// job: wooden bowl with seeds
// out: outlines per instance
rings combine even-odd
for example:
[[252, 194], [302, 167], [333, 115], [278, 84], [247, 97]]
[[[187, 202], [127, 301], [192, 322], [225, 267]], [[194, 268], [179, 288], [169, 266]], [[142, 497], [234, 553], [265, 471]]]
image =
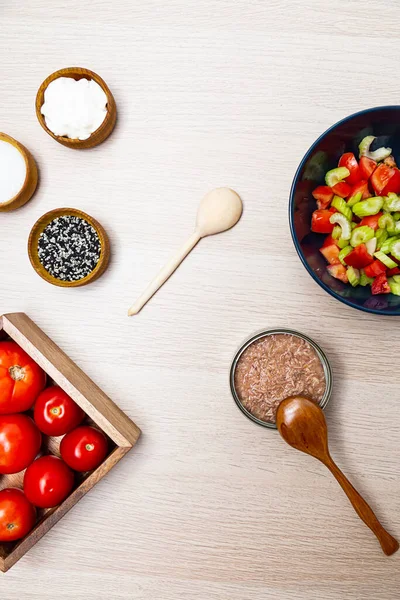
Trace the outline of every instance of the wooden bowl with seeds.
[[46, 281], [54, 285], [62, 287], [76, 287], [86, 285], [98, 279], [104, 272], [108, 266], [110, 255], [110, 245], [108, 237], [102, 225], [92, 217], [80, 210], [71, 208], [59, 208], [48, 212], [38, 219], [30, 233], [28, 243], [28, 254], [32, 265], [36, 272]]
[[[71, 67], [58, 70], [47, 77], [39, 88], [36, 98], [36, 114], [39, 122], [43, 129], [54, 139], [61, 144], [68, 147], [78, 149], [85, 149], [95, 147], [104, 141], [111, 133], [115, 126], [117, 114], [116, 104], [113, 95], [104, 80], [94, 72], [88, 69], [80, 67]], [[103, 90], [107, 98], [107, 113], [101, 125], [91, 134], [89, 138], [83, 140], [64, 136], [56, 135], [48, 128], [45, 118], [41, 111], [43, 105], [45, 100], [45, 92], [50, 83], [61, 77], [67, 77], [78, 81], [82, 79], [94, 80]]]
[[19, 142], [10, 136], [0, 132], [0, 141], [5, 142], [17, 149], [24, 159], [26, 170], [25, 180], [16, 195], [7, 201], [0, 203], [0, 212], [6, 212], [11, 211], [20, 207], [27, 203], [30, 200], [36, 189], [38, 181], [38, 172], [35, 160], [30, 152]]

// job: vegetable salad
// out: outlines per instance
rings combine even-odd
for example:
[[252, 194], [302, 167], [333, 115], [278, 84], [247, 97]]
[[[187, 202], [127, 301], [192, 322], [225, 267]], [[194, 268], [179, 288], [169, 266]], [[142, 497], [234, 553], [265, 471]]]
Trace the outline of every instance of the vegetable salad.
[[328, 234], [320, 250], [328, 264], [327, 269], [330, 275], [353, 286], [371, 286], [372, 295], [392, 293], [400, 297], [400, 172], [393, 157], [391, 148], [382, 147], [371, 151], [375, 136], [366, 136], [359, 145], [359, 160], [351, 151], [342, 155], [337, 167], [327, 172], [325, 178], [326, 185], [319, 186], [312, 192], [318, 207], [313, 213], [311, 226], [312, 232]]

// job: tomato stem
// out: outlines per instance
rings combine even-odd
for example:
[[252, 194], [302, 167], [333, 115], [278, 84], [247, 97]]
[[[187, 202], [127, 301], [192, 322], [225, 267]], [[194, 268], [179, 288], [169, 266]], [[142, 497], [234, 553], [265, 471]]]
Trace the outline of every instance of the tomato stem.
[[85, 445], [85, 449], [88, 451], [92, 451], [94, 449], [94, 445], [89, 443]]
[[25, 371], [21, 366], [17, 365], [12, 365], [14, 366], [9, 367], [9, 373], [11, 377], [14, 381], [19, 381], [25, 378]]
[[6, 528], [7, 530], [11, 530], [15, 528], [15, 524], [13, 523], [7, 523]]

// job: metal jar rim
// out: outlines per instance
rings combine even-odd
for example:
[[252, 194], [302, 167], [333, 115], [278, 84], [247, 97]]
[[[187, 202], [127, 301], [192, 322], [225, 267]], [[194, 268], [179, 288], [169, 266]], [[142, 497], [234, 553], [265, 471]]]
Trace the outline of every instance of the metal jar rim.
[[332, 370], [328, 358], [319, 346], [309, 337], [297, 331], [283, 328], [278, 329], [273, 329], [263, 330], [253, 335], [244, 342], [237, 351], [233, 359], [231, 366], [229, 379], [231, 392], [236, 404], [243, 414], [244, 414], [251, 420], [261, 426], [271, 429], [277, 429], [276, 424], [259, 419], [250, 413], [243, 405], [236, 391], [234, 378], [237, 365], [244, 351], [251, 345], [258, 340], [269, 335], [280, 334], [286, 334], [298, 337], [304, 340], [310, 344], [317, 354], [323, 367], [326, 382], [326, 386], [324, 394], [319, 405], [324, 410], [329, 401], [332, 391]]

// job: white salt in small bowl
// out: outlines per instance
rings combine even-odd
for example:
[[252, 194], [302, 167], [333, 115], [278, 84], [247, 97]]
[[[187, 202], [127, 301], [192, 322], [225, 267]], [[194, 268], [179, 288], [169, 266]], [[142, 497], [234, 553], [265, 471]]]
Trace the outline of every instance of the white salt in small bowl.
[[38, 170], [34, 159], [30, 152], [19, 142], [7, 134], [0, 133], [0, 212], [6, 212], [11, 211], [20, 207], [27, 203], [31, 198], [36, 189], [38, 181]]
[[[37, 93], [36, 100], [36, 114], [39, 122], [43, 129], [55, 140], [59, 143], [70, 148], [79, 149], [86, 149], [95, 147], [104, 141], [111, 133], [115, 127], [117, 116], [117, 110], [115, 100], [110, 90], [104, 80], [96, 73], [88, 69], [80, 67], [69, 67], [57, 71], [48, 76], [41, 85]], [[64, 135], [57, 135], [49, 129], [45, 117], [42, 113], [42, 108], [45, 102], [45, 92], [50, 84], [60, 78], [71, 78], [78, 82], [82, 79], [91, 80], [98, 84], [103, 91], [107, 100], [106, 108], [107, 108], [106, 116], [98, 128], [86, 139], [71, 138]]]
[[230, 386], [231, 392], [236, 404], [243, 414], [244, 414], [251, 420], [261, 426], [272, 429], [277, 429], [276, 424], [271, 421], [261, 420], [250, 412], [244, 405], [236, 388], [235, 377], [236, 371], [239, 361], [246, 349], [256, 342], [268, 336], [284, 334], [297, 337], [305, 341], [315, 352], [321, 363], [325, 380], [325, 391], [318, 405], [324, 409], [328, 403], [332, 392], [332, 372], [330, 364], [326, 356], [322, 350], [312, 339], [301, 333], [293, 330], [285, 329], [271, 329], [258, 332], [253, 335], [242, 344], [236, 353], [233, 359], [230, 370]]

